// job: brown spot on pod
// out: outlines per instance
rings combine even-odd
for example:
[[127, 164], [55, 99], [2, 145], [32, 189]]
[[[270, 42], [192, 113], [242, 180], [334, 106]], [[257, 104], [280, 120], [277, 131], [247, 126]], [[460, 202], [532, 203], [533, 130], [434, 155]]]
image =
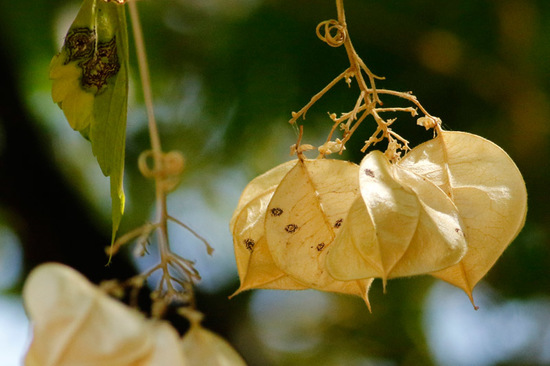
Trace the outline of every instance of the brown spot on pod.
[[285, 227], [285, 231], [289, 233], [294, 233], [298, 228], [299, 227], [295, 224], [290, 224]]
[[271, 211], [271, 215], [274, 216], [280, 216], [283, 212], [284, 211], [280, 208], [272, 208]]
[[244, 242], [246, 249], [252, 252], [255, 245], [255, 241], [252, 239], [248, 238], [244, 240]]

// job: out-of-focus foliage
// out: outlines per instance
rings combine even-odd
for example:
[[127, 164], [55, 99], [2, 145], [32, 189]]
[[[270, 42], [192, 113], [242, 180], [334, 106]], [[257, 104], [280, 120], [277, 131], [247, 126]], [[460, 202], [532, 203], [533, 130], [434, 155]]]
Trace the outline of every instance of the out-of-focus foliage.
[[[543, 0], [444, 0], [345, 0], [347, 22], [356, 50], [374, 73], [387, 77], [376, 84], [380, 87], [413, 92], [432, 113], [442, 118], [446, 129], [466, 131], [488, 138], [508, 152], [524, 176], [530, 199], [526, 226], [485, 278], [479, 291], [490, 286], [495, 304], [509, 299], [525, 304], [534, 299], [547, 303], [550, 286], [550, 195], [546, 194], [550, 181], [549, 157], [550, 87], [550, 2]], [[288, 147], [295, 142], [294, 132], [287, 123], [291, 111], [298, 109], [348, 65], [344, 49], [331, 48], [317, 39], [314, 28], [321, 21], [336, 17], [333, 0], [235, 0], [181, 0], [139, 1], [152, 75], [157, 118], [166, 150], [177, 149], [185, 153], [188, 171], [179, 189], [199, 188], [215, 207], [222, 208], [219, 177], [231, 168], [244, 175], [240, 191], [251, 178], [288, 159]], [[353, 364], [370, 361], [391, 364], [429, 364], [434, 362], [425, 333], [426, 299], [434, 281], [429, 278], [396, 280], [384, 295], [379, 282], [375, 282], [369, 296], [374, 311], [370, 315], [360, 299], [338, 295], [282, 293], [277, 298], [260, 291], [242, 294], [229, 301], [225, 298], [239, 286], [235, 269], [233, 285], [201, 298], [198, 307], [206, 313], [205, 326], [222, 332], [252, 365]], [[26, 107], [38, 120], [37, 130], [44, 132], [60, 168], [82, 193], [101, 222], [109, 221], [108, 188], [98, 200], [91, 154], [82, 151], [83, 144], [67, 138], [65, 119], [49, 97], [48, 63], [57, 52], [80, 2], [38, 0], [30, 3], [7, 1], [0, 2], [0, 33], [3, 57], [12, 62]], [[138, 78], [135, 62], [131, 60], [126, 185], [128, 207], [120, 229], [138, 226], [148, 217], [153, 194], [148, 181], [141, 179], [135, 163], [139, 154], [149, 146], [141, 98], [132, 86]], [[319, 144], [332, 124], [326, 113], [351, 108], [356, 98], [343, 84], [336, 87], [308, 112], [303, 142]], [[414, 146], [431, 137], [411, 119], [400, 117], [393, 127]], [[362, 159], [361, 148], [376, 126], [366, 120], [347, 146], [346, 156], [357, 163]], [[536, 364], [541, 356], [522, 348], [492, 359], [513, 364], [513, 358]], [[543, 349], [544, 334], [526, 332], [530, 351]], [[485, 318], [494, 306], [482, 306], [475, 316]], [[527, 319], [543, 324], [543, 318], [534, 310]], [[231, 210], [236, 206], [238, 197], [229, 197]], [[230, 238], [220, 245], [231, 246]], [[3, 147], [0, 127], [0, 154]], [[227, 226], [211, 230], [227, 231]], [[224, 211], [228, 222], [232, 214]]]

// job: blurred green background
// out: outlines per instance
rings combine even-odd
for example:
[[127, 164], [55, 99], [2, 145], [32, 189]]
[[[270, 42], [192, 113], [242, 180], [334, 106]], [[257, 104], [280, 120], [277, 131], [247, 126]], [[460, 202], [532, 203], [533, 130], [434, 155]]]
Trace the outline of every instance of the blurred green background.
[[[196, 262], [204, 280], [199, 284], [199, 307], [206, 315], [206, 326], [228, 338], [251, 365], [550, 365], [550, 176], [549, 172], [550, 72], [550, 2], [546, 0], [345, 0], [348, 27], [356, 50], [373, 72], [386, 78], [376, 86], [403, 91], [412, 90], [429, 113], [442, 118], [445, 128], [471, 132], [492, 140], [508, 152], [524, 175], [529, 195], [529, 210], [525, 228], [473, 293], [480, 310], [474, 311], [464, 292], [426, 276], [389, 281], [386, 295], [377, 281], [370, 292], [372, 315], [360, 299], [317, 292], [249, 291], [230, 300], [226, 298], [239, 286], [228, 223], [243, 187], [255, 176], [289, 159], [289, 147], [297, 138], [287, 119], [348, 66], [344, 48], [331, 48], [316, 38], [315, 27], [319, 22], [336, 17], [335, 2], [327, 0], [144, 0], [139, 2], [152, 76], [156, 113], [165, 150], [180, 149], [186, 156], [187, 172], [179, 189], [170, 196], [170, 211], [207, 238], [217, 251], [209, 258], [200, 242], [175, 227], [172, 233], [174, 250]], [[154, 256], [134, 261], [131, 251], [118, 255], [108, 268], [103, 250], [110, 238], [110, 203], [107, 179], [102, 176], [86, 141], [70, 129], [60, 109], [51, 102], [47, 69], [80, 5], [79, 1], [37, 0], [26, 2], [0, 0], [0, 305], [0, 365], [18, 365], [29, 333], [19, 294], [27, 272], [40, 263], [53, 260], [68, 263], [96, 282], [111, 277], [126, 278], [157, 260]], [[148, 147], [148, 133], [135, 61], [132, 57], [125, 185], [128, 204], [121, 228], [121, 234], [152, 218], [154, 187], [137, 172], [136, 157]], [[358, 90], [341, 83], [329, 93], [306, 115], [304, 143], [320, 144], [332, 126], [326, 113], [350, 111], [355, 102]], [[415, 145], [430, 137], [413, 119], [399, 115], [395, 129]], [[360, 147], [375, 129], [373, 120], [366, 121], [352, 138], [344, 157], [357, 162], [361, 159]], [[387, 105], [407, 104], [386, 98]]]

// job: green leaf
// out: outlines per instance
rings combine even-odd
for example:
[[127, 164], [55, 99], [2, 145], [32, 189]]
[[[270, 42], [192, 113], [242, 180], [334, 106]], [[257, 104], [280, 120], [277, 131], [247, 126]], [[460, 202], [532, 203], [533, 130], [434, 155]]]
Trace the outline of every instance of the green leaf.
[[66, 35], [62, 51], [52, 59], [50, 66], [50, 77], [53, 81], [52, 90], [52, 98], [62, 109], [71, 127], [79, 132], [91, 142], [93, 152], [104, 175], [110, 177], [110, 185], [112, 204], [112, 241], [114, 241], [124, 210], [124, 201], [123, 180], [128, 89], [128, 40], [124, 5], [100, 0], [84, 0], [80, 10]]

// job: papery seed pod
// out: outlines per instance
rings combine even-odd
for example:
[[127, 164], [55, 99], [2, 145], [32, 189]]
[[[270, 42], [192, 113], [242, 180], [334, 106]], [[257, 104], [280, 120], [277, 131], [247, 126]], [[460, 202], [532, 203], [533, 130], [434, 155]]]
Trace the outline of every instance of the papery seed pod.
[[228, 342], [218, 335], [205, 328], [199, 323], [191, 322], [191, 327], [182, 339], [181, 346], [186, 361], [184, 365], [231, 366], [247, 366], [242, 358], [233, 348]]
[[418, 275], [445, 268], [457, 263], [466, 253], [466, 242], [461, 230], [461, 224], [457, 209], [449, 197], [436, 185], [407, 171], [397, 164], [392, 164], [384, 154], [378, 151], [372, 151], [361, 161], [359, 179], [361, 194], [352, 205], [341, 230], [327, 259], [327, 264], [331, 276], [343, 280], [377, 277], [385, 281], [390, 278]]
[[289, 170], [295, 165], [295, 161], [290, 161], [280, 165], [257, 177], [250, 182], [244, 190], [230, 223], [230, 229], [233, 235], [234, 249], [240, 281], [240, 286], [233, 296], [243, 291], [254, 288], [279, 289], [291, 289], [298, 290], [308, 288], [291, 278], [277, 267], [273, 261], [265, 239], [264, 223], [266, 215], [273, 216], [279, 216], [283, 213], [281, 208], [274, 207], [267, 211], [267, 207], [278, 185]]
[[447, 269], [432, 274], [464, 290], [473, 302], [472, 291], [476, 284], [481, 280], [520, 231], [524, 224], [527, 210], [527, 192], [521, 173], [506, 152], [493, 143], [479, 136], [462, 132], [442, 131], [436, 138], [418, 146], [409, 152], [399, 163], [402, 167], [436, 184], [451, 198], [457, 207], [464, 226], [464, 234], [468, 243], [468, 252], [458, 264]]
[[[346, 161], [326, 159], [317, 159], [313, 160], [298, 160], [278, 186], [268, 206], [265, 221], [265, 234], [268, 247], [276, 266], [293, 279], [311, 288], [327, 291], [352, 294], [362, 297], [369, 306], [367, 295], [372, 279], [364, 279], [353, 281], [338, 281], [329, 275], [325, 266], [325, 258], [351, 204], [358, 195], [358, 188], [357, 176], [358, 166]], [[270, 215], [275, 210], [279, 215]]]

